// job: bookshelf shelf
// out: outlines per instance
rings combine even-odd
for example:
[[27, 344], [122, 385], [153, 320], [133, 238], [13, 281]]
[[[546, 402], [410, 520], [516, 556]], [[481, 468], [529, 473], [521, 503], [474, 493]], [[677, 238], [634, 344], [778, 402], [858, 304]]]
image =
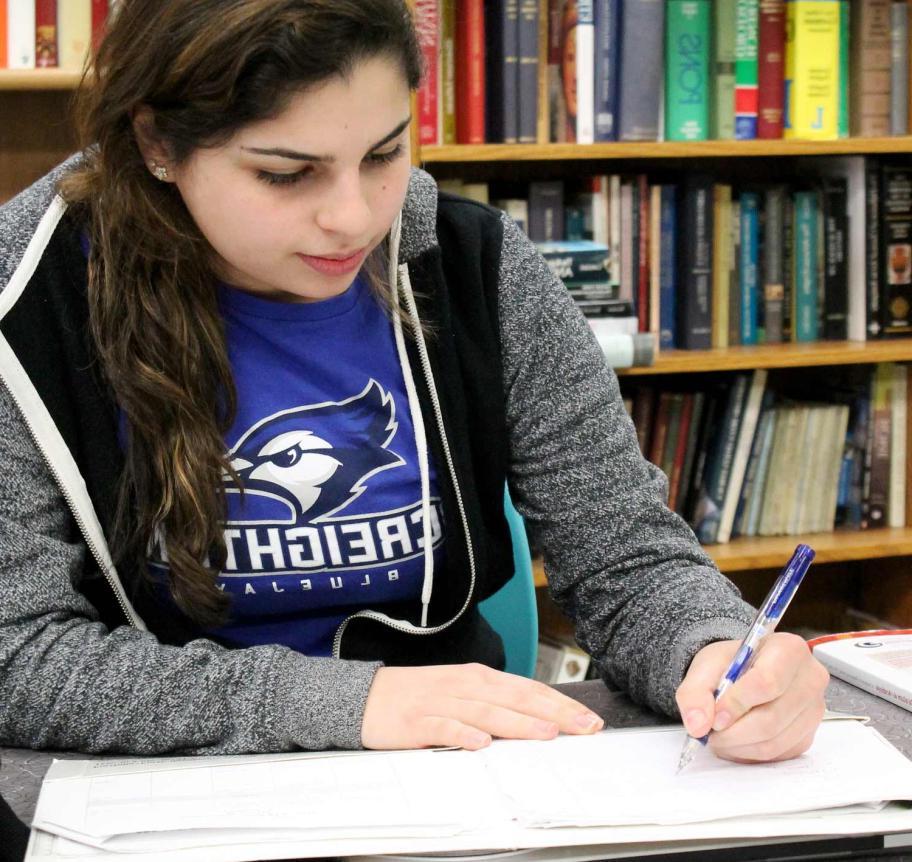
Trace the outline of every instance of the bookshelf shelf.
[[[862, 531], [839, 530], [806, 536], [789, 536], [741, 538], [726, 544], [705, 546], [706, 551], [722, 572], [726, 574], [781, 567], [799, 542], [805, 542], [813, 547], [816, 553], [815, 563], [835, 563], [903, 556], [912, 554], [912, 528], [884, 528]], [[541, 559], [533, 560], [534, 580], [536, 587], [543, 587], [547, 584]]]
[[66, 69], [10, 70], [0, 70], [0, 90], [13, 91], [32, 91], [75, 90], [81, 78], [81, 71]]
[[912, 338], [865, 342], [828, 342], [794, 343], [735, 347], [702, 351], [673, 350], [660, 353], [653, 365], [618, 369], [618, 375], [637, 376], [734, 370], [747, 370], [757, 368], [779, 368], [858, 364], [900, 361], [912, 361]]
[[742, 158], [830, 155], [851, 155], [912, 153], [912, 136], [859, 137], [825, 141], [797, 140], [751, 140], [747, 141], [717, 140], [686, 142], [616, 142], [581, 145], [572, 143], [560, 144], [503, 144], [423, 146], [420, 152], [420, 162], [426, 164], [490, 162], [609, 160], [635, 160], [695, 158]]

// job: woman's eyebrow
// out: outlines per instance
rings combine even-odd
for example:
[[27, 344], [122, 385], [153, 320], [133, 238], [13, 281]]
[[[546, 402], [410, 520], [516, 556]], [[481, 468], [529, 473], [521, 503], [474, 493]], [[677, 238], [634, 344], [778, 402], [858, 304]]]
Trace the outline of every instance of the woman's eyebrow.
[[[335, 156], [328, 155], [324, 156], [310, 154], [280, 147], [265, 148], [255, 147], [242, 147], [241, 150], [259, 155], [274, 156], [299, 161], [310, 161], [326, 163], [331, 163], [335, 161]], [[411, 121], [411, 115], [399, 124], [389, 133], [370, 147], [369, 153], [382, 146], [399, 135], [407, 128]]]

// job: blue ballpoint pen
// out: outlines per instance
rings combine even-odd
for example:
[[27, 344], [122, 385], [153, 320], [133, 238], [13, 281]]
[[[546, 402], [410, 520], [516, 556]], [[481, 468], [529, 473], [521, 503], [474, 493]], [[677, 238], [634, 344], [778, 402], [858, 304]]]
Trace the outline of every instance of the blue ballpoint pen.
[[[808, 545], [800, 544], [768, 594], [729, 667], [722, 677], [714, 693], [715, 701], [751, 667], [761, 644], [774, 631], [815, 556], [815, 552]], [[699, 746], [707, 744], [709, 733], [700, 738], [689, 737], [684, 746], [678, 765], [677, 772], [685, 768], [693, 758]]]

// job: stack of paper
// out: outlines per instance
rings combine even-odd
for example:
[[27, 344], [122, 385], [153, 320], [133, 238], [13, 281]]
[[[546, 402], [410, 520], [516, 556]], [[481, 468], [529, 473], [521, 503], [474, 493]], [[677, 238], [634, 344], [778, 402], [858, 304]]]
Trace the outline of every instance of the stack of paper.
[[45, 779], [35, 816], [29, 860], [108, 859], [125, 852], [138, 862], [166, 850], [176, 862], [239, 862], [243, 860], [603, 844], [632, 846], [648, 842], [781, 835], [848, 834], [912, 829], [912, 810], [905, 806], [883, 806], [890, 800], [912, 800], [912, 764], [874, 731], [855, 722], [825, 722], [809, 752], [796, 759], [778, 764], [744, 765], [721, 761], [704, 750], [681, 775], [674, 774], [684, 735], [681, 729], [608, 731], [589, 737], [564, 737], [546, 742], [498, 741], [482, 752], [438, 751], [327, 753], [215, 758], [109, 761], [56, 761]]

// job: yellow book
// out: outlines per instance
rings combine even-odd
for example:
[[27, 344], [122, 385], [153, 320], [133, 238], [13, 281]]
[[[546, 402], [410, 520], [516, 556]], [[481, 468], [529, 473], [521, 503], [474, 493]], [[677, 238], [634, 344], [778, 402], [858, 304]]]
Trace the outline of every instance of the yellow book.
[[59, 67], [68, 69], [81, 71], [87, 58], [91, 42], [92, 23], [91, 0], [60, 0], [57, 5], [58, 11], [57, 26], [59, 58]]
[[732, 268], [732, 240], [731, 236], [732, 214], [732, 186], [724, 184], [715, 184], [713, 188], [714, 194], [714, 226], [713, 249], [711, 329], [711, 343], [713, 348], [727, 348], [729, 344], [729, 308]]
[[785, 100], [785, 138], [829, 140], [838, 138], [838, 124], [840, 79], [840, 0], [787, 0], [786, 17]]

